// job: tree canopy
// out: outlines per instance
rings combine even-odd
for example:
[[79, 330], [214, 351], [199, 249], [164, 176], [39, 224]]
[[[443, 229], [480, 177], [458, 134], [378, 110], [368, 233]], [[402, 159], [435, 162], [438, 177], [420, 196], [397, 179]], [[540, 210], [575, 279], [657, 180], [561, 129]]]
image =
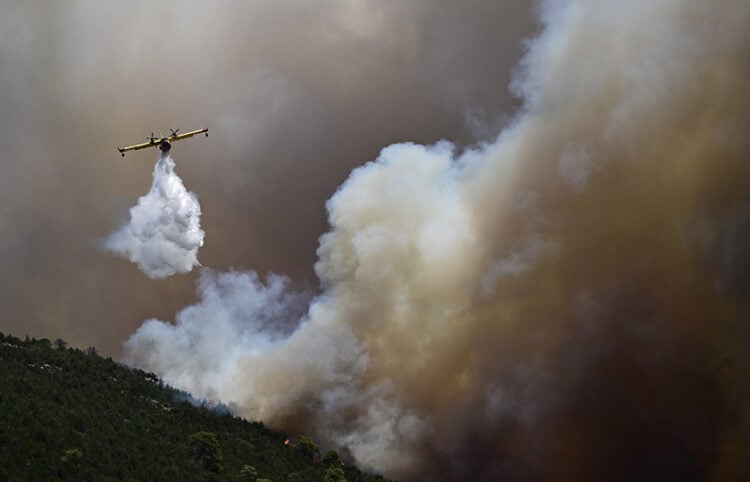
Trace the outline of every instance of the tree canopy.
[[267, 479], [276, 482], [291, 480], [317, 481], [328, 480], [365, 481], [384, 480], [381, 476], [365, 474], [352, 465], [343, 465], [331, 453], [320, 459], [317, 447], [308, 437], [297, 437], [304, 442], [293, 446], [285, 445], [286, 436], [268, 429], [260, 422], [251, 422], [234, 416], [224, 407], [196, 406], [196, 401], [187, 394], [164, 385], [156, 375], [128, 367], [98, 355], [95, 349], [80, 350], [69, 347], [63, 340], [21, 339], [0, 333], [0, 480], [102, 480], [175, 480], [186, 481]]

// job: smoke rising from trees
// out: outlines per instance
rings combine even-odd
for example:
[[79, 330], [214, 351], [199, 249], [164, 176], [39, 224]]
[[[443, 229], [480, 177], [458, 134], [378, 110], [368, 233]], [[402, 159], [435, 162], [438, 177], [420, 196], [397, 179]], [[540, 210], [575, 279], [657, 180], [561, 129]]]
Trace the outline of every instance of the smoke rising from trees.
[[517, 115], [495, 140], [464, 150], [450, 143], [390, 145], [374, 161], [354, 170], [327, 204], [329, 231], [320, 238], [315, 269], [323, 289], [291, 332], [279, 335], [272, 320], [290, 323], [278, 277], [264, 282], [254, 274], [203, 275], [198, 303], [178, 313], [175, 325], [150, 319], [126, 344], [127, 359], [198, 395], [234, 404], [240, 414], [286, 429], [312, 434], [325, 444], [344, 448], [359, 463], [405, 480], [735, 480], [748, 453], [747, 392], [741, 387], [749, 372], [741, 341], [748, 339], [746, 293], [747, 151], [750, 6], [740, 1], [723, 1], [720, 6], [689, 0], [675, 2], [558, 0], [541, 3], [542, 32], [532, 40], [512, 85], [525, 102]]
[[[8, 3], [0, 20], [3, 174], [0, 185], [3, 272], [0, 278], [0, 318], [5, 331], [66, 339], [113, 352], [127, 336], [126, 358], [201, 397], [233, 403], [239, 413], [347, 450], [356, 460], [405, 480], [743, 480], [750, 455], [748, 327], [748, 126], [750, 118], [750, 4], [739, 0], [618, 1], [546, 0], [538, 4], [542, 31], [535, 34], [527, 2], [380, 1], [376, 2], [215, 2], [190, 6], [168, 2], [44, 4]], [[202, 222], [212, 241], [201, 249], [201, 262], [216, 269], [156, 282], [90, 246], [124, 216], [149, 177], [141, 159], [122, 162], [113, 147], [157, 129], [208, 125], [215, 134], [205, 141], [178, 145], [181, 177], [201, 196]], [[514, 71], [512, 90], [521, 100], [520, 109], [505, 87], [524, 45], [527, 52]], [[313, 269], [320, 292], [303, 285]], [[190, 285], [199, 275], [197, 301]]]

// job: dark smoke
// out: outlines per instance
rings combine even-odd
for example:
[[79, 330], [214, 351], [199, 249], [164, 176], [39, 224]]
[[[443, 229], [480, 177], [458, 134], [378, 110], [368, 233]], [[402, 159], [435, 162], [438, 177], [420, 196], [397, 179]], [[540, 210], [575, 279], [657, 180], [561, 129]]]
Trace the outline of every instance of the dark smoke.
[[360, 464], [406, 480], [660, 480], [741, 480], [747, 473], [746, 389], [748, 367], [741, 342], [746, 340], [748, 209], [747, 127], [750, 117], [748, 35], [750, 4], [733, 0], [710, 6], [697, 1], [558, 1], [542, 2], [543, 32], [532, 41], [513, 82], [514, 91], [525, 100], [520, 112], [495, 140], [467, 150], [443, 141], [434, 145], [396, 144], [385, 148], [376, 160], [355, 170], [327, 203], [330, 230], [320, 238], [316, 271], [323, 288], [293, 332], [280, 338], [268, 327], [275, 316], [287, 320], [278, 277], [263, 283], [255, 274], [204, 275], [199, 286], [199, 303], [180, 312], [174, 325], [150, 319], [127, 341], [127, 359], [200, 396], [232, 403], [241, 414], [293, 431], [311, 433], [323, 443], [344, 449]]
[[[748, 279], [750, 68], [750, 4], [740, 0], [613, 1], [545, 0], [538, 5], [542, 27], [515, 71], [512, 90], [523, 101], [516, 115], [504, 87], [522, 35], [532, 34], [524, 5], [496, 2], [381, 2], [257, 3], [238, 9], [217, 3], [182, 10], [174, 5], [37, 8], [14, 4], [2, 21], [0, 91], [9, 108], [1, 133], [11, 168], [2, 182], [5, 274], [1, 281], [4, 315], [30, 314], [35, 326], [67, 331], [79, 342], [120, 340], [138, 319], [150, 318], [126, 342], [126, 358], [200, 398], [233, 406], [241, 414], [345, 451], [362, 465], [404, 480], [613, 481], [730, 481], [750, 479]], [[134, 165], [88, 161], [95, 146], [114, 151], [106, 136], [138, 136], [179, 119], [189, 128], [207, 123], [219, 135], [180, 147], [186, 184], [200, 194], [209, 241], [200, 253], [203, 263], [218, 270], [200, 274], [197, 301], [179, 312], [173, 324], [161, 322], [188, 302], [189, 276], [154, 285], [125, 265], [97, 257], [86, 243], [104, 234], [149, 181]], [[314, 298], [295, 287], [313, 265], [322, 290]], [[328, 229], [313, 256], [313, 239], [324, 231], [322, 204], [327, 197]], [[103, 324], [91, 316], [123, 312], [127, 317]], [[224, 271], [230, 265], [251, 267], [261, 272]]]

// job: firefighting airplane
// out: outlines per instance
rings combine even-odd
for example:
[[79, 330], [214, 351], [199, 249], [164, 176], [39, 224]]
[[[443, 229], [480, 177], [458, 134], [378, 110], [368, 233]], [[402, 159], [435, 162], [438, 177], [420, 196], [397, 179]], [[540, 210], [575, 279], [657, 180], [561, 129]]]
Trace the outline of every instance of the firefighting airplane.
[[171, 143], [180, 140], [188, 138], [200, 133], [204, 133], [208, 137], [208, 128], [207, 128], [197, 130], [188, 132], [178, 135], [179, 129], [176, 130], [170, 129], [172, 135], [166, 136], [160, 133], [159, 137], [155, 137], [153, 133], [147, 138], [149, 142], [123, 147], [117, 147], [117, 149], [124, 158], [126, 151], [134, 150], [138, 150], [149, 147], [158, 146], [161, 151], [167, 153], [171, 148]]

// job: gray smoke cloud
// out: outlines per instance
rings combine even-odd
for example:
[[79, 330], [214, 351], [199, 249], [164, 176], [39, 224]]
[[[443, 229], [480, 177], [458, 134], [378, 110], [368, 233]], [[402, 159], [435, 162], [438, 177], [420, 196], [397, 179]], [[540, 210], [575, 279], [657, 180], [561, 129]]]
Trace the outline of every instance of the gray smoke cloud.
[[447, 137], [463, 144], [492, 138], [518, 102], [507, 90], [511, 70], [523, 49], [521, 39], [536, 27], [527, 0], [467, 0], [460, 3], [444, 0], [356, 2], [324, 0], [312, 4], [296, 1], [220, 0], [206, 4], [159, 0], [118, 4], [88, 0], [68, 2], [0, 0], [0, 167], [0, 261], [0, 329], [15, 334], [64, 339], [75, 346], [96, 346], [101, 353], [119, 356], [123, 341], [149, 316], [165, 319], [193, 300], [197, 271], [159, 281], [144, 280], [140, 271], [97, 249], [93, 242], [113, 231], [113, 220], [124, 219], [150, 181], [152, 154], [143, 150], [121, 158], [114, 147], [142, 139], [151, 132], [211, 126], [211, 137], [176, 144], [172, 151], [186, 185], [201, 196], [202, 226], [211, 239], [200, 251], [200, 262], [221, 271], [242, 265], [263, 272], [284, 272], [299, 286], [314, 284], [317, 239], [326, 229], [325, 203], [353, 168], [375, 157], [382, 147], [405, 139], [428, 144]]
[[[237, 413], [346, 451], [363, 464], [403, 480], [681, 480], [746, 480], [750, 448], [750, 383], [748, 279], [750, 72], [748, 4], [739, 0], [607, 1], [439, 0], [323, 1], [105, 2], [0, 2], [0, 163], [0, 325], [5, 332], [64, 339], [116, 356], [127, 336], [126, 358], [204, 396], [232, 404]], [[149, 179], [149, 156], [133, 155], [122, 161], [114, 148], [157, 129], [202, 127], [209, 124], [214, 136], [175, 147], [184, 183], [200, 195], [203, 227], [211, 239], [199, 252], [206, 269], [158, 281], [90, 246], [124, 218]], [[529, 14], [537, 3], [540, 21]]]
[[[620, 1], [548, 0], [539, 5], [543, 31], [530, 41], [511, 88], [525, 101], [514, 121], [493, 140], [466, 149], [445, 141], [431, 144], [399, 143], [384, 148], [376, 159], [354, 170], [327, 203], [329, 231], [320, 238], [315, 268], [322, 290], [295, 323], [282, 298], [294, 295], [279, 277], [263, 280], [254, 273], [203, 274], [196, 303], [181, 311], [173, 323], [150, 319], [126, 342], [126, 359], [201, 397], [229, 403], [242, 415], [291, 431], [311, 434], [323, 444], [345, 450], [360, 464], [404, 480], [735, 480], [747, 473], [748, 431], [747, 354], [739, 347], [748, 340], [746, 291], [748, 140], [750, 77], [750, 4], [743, 1]], [[281, 333], [273, 327], [276, 320], [293, 330]]]
[[186, 189], [181, 179], [175, 172], [175, 163], [169, 154], [161, 155], [154, 166], [152, 186], [147, 194], [139, 198], [137, 204], [129, 210], [129, 220], [103, 241], [103, 247], [137, 264], [140, 270], [150, 278], [163, 279], [178, 273], [188, 273], [196, 266], [200, 266], [197, 257], [198, 250], [203, 245], [205, 233], [200, 226], [201, 209], [196, 195]]

